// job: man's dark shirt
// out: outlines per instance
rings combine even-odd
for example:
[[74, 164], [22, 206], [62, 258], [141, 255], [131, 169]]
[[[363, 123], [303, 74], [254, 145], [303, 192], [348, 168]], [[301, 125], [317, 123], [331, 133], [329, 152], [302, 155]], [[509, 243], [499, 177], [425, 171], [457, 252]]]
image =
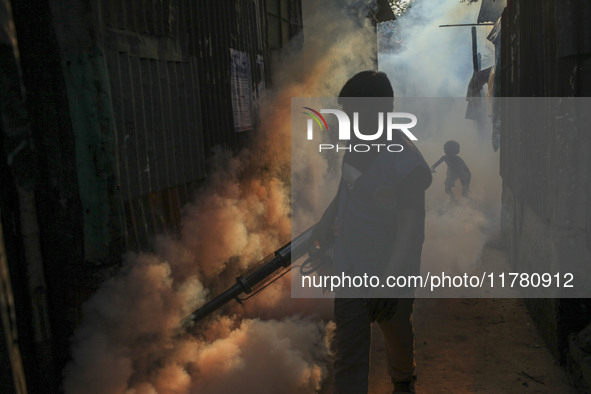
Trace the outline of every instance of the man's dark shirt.
[[383, 148], [382, 152], [372, 157], [363, 153], [346, 153], [343, 166], [352, 164], [362, 172], [352, 186], [342, 182], [339, 191], [337, 220], [338, 235], [335, 244], [334, 275], [340, 275], [342, 271], [347, 275], [383, 275], [389, 260], [396, 235], [396, 213], [404, 209], [412, 209], [420, 215], [420, 226], [410, 248], [411, 252], [403, 267], [397, 267], [395, 273], [389, 272], [388, 274], [417, 275], [420, 269], [420, 256], [424, 234], [425, 192], [431, 181], [431, 175], [429, 167], [414, 144], [399, 133], [392, 142], [403, 146], [402, 152], [389, 152]]

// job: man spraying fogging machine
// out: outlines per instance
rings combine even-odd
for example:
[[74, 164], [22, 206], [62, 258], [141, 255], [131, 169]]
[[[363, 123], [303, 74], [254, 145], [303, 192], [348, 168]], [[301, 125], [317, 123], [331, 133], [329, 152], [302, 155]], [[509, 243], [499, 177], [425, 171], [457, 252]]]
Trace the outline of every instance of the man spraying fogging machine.
[[[350, 151], [344, 156], [341, 182], [336, 196], [325, 212], [320, 222], [262, 260], [237, 278], [236, 284], [186, 318], [186, 324], [200, 320], [232, 299], [242, 294], [260, 291], [270, 279], [278, 277], [287, 271], [292, 261], [308, 253], [309, 257], [302, 269], [320, 270], [330, 254], [327, 250], [332, 249], [333, 273], [359, 274], [369, 272], [383, 275], [387, 273], [416, 274], [420, 268], [420, 258], [424, 234], [425, 200], [424, 192], [431, 182], [430, 170], [417, 148], [399, 132], [394, 140], [404, 148], [399, 152], [375, 152], [371, 154]], [[336, 327], [335, 336], [335, 393], [367, 393], [371, 331], [371, 324], [376, 321], [383, 331], [389, 370], [395, 393], [414, 391], [414, 334], [412, 326], [413, 292], [403, 294], [390, 292], [374, 293], [367, 289], [353, 292], [340, 289], [336, 294], [334, 307]], [[388, 97], [392, 106], [393, 90], [385, 74], [366, 70], [356, 75], [347, 82], [339, 95], [339, 101], [346, 113], [358, 108], [358, 100], [352, 108], [348, 98]], [[369, 113], [375, 109], [367, 107], [360, 113]], [[382, 108], [387, 112], [392, 108]]]

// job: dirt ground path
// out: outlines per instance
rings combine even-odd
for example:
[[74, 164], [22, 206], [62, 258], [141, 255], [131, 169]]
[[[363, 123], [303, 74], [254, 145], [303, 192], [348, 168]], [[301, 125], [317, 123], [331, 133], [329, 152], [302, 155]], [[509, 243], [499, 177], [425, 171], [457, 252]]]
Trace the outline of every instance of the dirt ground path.
[[[565, 394], [578, 392], [568, 384], [566, 373], [550, 354], [532, 321], [522, 299], [482, 299], [419, 299], [415, 300], [414, 322], [416, 337], [416, 350], [417, 374], [416, 391], [421, 394], [458, 393], [547, 393]], [[386, 358], [381, 333], [376, 324], [372, 332], [372, 360], [369, 393], [374, 394], [384, 394], [393, 392], [387, 373]], [[498, 270], [506, 265], [503, 252], [499, 249], [488, 247], [481, 254], [481, 263]], [[332, 385], [329, 378], [320, 393], [325, 394], [332, 393]]]
[[[511, 299], [418, 299], [415, 307], [416, 354], [418, 380], [415, 385], [418, 393], [576, 393], [569, 385], [565, 374], [546, 349], [521, 300]], [[373, 331], [372, 366], [370, 377], [370, 393], [390, 393], [392, 389], [386, 372], [386, 364], [380, 330]]]
[[[568, 383], [566, 374], [550, 354], [532, 321], [522, 300], [518, 299], [416, 299], [415, 304], [414, 321], [416, 337], [417, 393], [577, 393]], [[386, 372], [386, 361], [380, 329], [373, 327], [372, 366], [370, 376], [370, 394], [391, 393], [392, 387]], [[483, 253], [482, 259], [491, 259], [498, 263], [505, 256], [497, 249], [487, 248]]]

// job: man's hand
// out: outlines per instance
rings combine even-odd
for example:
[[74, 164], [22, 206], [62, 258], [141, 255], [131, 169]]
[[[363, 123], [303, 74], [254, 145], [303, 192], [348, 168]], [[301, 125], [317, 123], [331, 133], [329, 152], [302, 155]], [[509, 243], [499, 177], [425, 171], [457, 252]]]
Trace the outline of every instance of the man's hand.
[[366, 306], [368, 310], [370, 321], [375, 321], [380, 322], [387, 321], [393, 318], [396, 312], [397, 308], [397, 298], [371, 298], [365, 300]]

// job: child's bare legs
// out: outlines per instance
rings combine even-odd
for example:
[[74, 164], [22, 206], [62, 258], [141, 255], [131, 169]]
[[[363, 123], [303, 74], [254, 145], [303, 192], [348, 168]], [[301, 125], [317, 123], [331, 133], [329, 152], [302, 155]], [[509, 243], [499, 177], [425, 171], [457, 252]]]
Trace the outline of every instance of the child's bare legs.
[[454, 200], [453, 187], [455, 183], [456, 179], [454, 177], [453, 179], [448, 177], [445, 181], [445, 193], [449, 195], [451, 200]]
[[467, 179], [460, 179], [462, 187], [462, 195], [465, 197], [469, 197], [469, 192], [470, 180], [469, 178]]

